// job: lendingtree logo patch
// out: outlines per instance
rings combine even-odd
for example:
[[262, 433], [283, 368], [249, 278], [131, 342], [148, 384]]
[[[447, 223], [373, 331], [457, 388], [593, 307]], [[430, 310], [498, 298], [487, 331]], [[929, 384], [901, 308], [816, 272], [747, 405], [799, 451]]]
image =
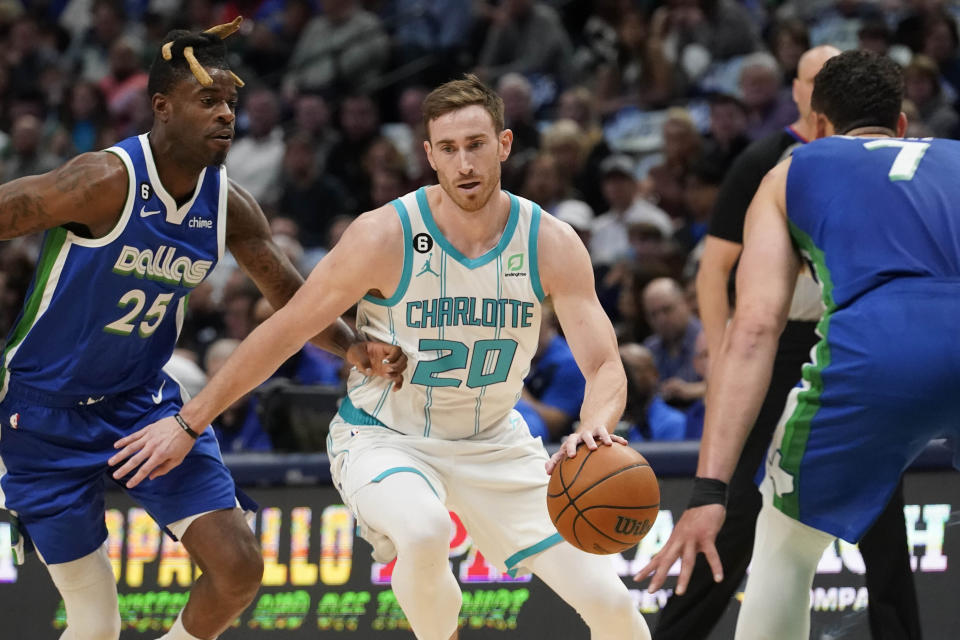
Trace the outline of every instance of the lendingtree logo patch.
[[508, 258], [507, 266], [509, 272], [516, 272], [523, 269], [524, 263], [524, 253], [519, 253], [512, 255]]

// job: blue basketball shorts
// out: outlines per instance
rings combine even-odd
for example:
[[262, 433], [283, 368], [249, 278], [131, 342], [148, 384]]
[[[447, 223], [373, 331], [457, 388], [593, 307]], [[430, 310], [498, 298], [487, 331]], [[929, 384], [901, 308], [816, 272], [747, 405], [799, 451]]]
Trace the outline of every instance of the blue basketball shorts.
[[826, 315], [817, 328], [822, 338], [813, 350], [813, 362], [803, 366], [801, 384], [791, 391], [768, 453], [761, 490], [779, 510], [805, 524], [852, 542], [858, 541], [884, 509], [903, 472], [934, 437], [960, 437], [960, 342], [957, 338], [957, 320], [960, 316], [960, 281], [913, 278], [895, 280], [863, 295], [849, 306]]
[[[181, 409], [183, 401], [179, 385], [166, 373], [160, 372], [154, 383], [110, 397], [82, 399], [51, 396], [18, 386], [13, 378], [0, 407], [0, 506], [16, 514], [22, 529], [49, 564], [72, 561], [95, 551], [106, 539], [104, 490], [113, 479], [107, 461], [115, 452], [115, 441]], [[237, 488], [221, 457], [213, 429], [205, 429], [182, 463], [163, 476], [126, 491], [163, 527], [182, 519], [209, 511], [234, 508], [239, 500], [243, 508], [256, 508]]]

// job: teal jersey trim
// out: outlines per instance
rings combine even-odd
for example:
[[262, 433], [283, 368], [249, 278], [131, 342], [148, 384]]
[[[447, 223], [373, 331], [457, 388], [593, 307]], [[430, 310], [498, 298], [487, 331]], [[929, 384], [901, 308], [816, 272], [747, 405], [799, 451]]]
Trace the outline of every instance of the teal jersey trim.
[[523, 560], [531, 556], [541, 552], [564, 541], [562, 537], [558, 532], [533, 545], [517, 552], [506, 559], [505, 564], [507, 569], [507, 573], [510, 577], [515, 578], [518, 571], [517, 565]]
[[382, 472], [372, 479], [370, 483], [378, 483], [388, 477], [397, 473], [413, 473], [423, 478], [435, 495], [439, 498], [439, 494], [424, 473], [413, 467], [392, 467]]
[[393, 295], [387, 299], [383, 299], [367, 294], [363, 296], [363, 300], [382, 306], [392, 306], [398, 303], [404, 296], [410, 283], [413, 259], [412, 248], [412, 229], [408, 212], [404, 204], [399, 198], [391, 202], [399, 217], [403, 232], [403, 248], [404, 254], [401, 278]]
[[539, 301], [542, 303], [545, 297], [541, 282], [539, 271], [538, 254], [538, 235], [542, 211], [540, 206], [536, 203], [532, 203], [532, 211], [528, 241], [529, 245], [529, 258], [530, 280], [533, 291]]
[[519, 202], [516, 196], [507, 192], [510, 200], [510, 209], [506, 226], [497, 245], [481, 256], [471, 259], [467, 258], [448, 241], [437, 226], [430, 209], [426, 194], [426, 187], [422, 187], [416, 193], [416, 197], [421, 213], [421, 217], [427, 230], [434, 239], [443, 249], [447, 253], [457, 261], [469, 269], [475, 269], [488, 263], [505, 250], [513, 235], [519, 218]]
[[386, 427], [386, 425], [368, 413], [356, 407], [347, 395], [342, 401], [338, 410], [338, 415], [346, 422], [351, 425], [368, 426], [375, 426]]

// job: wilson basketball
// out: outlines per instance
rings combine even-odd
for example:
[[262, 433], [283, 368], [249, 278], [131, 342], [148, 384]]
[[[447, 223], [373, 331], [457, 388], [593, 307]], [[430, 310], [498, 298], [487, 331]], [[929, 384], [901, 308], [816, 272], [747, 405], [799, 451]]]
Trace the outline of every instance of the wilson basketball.
[[660, 492], [656, 477], [646, 460], [633, 448], [615, 442], [612, 446], [600, 444], [596, 450], [590, 450], [584, 445], [580, 445], [574, 458], [565, 457], [553, 470], [548, 486], [547, 505], [550, 516], [559, 532], [568, 542], [585, 551], [597, 554], [610, 554], [620, 552], [637, 544], [651, 528], [659, 511]]

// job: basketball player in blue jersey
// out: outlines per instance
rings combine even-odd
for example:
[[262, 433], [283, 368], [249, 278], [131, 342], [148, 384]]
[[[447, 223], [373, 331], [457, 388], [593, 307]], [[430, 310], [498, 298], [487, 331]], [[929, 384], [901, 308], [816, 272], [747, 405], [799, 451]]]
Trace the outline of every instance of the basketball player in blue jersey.
[[704, 553], [718, 581], [723, 575], [713, 542], [724, 518], [725, 489], [766, 390], [779, 334], [784, 326], [802, 255], [810, 264], [821, 287], [826, 310], [817, 327], [820, 339], [803, 369], [802, 383], [791, 392], [768, 453], [750, 575], [737, 627], [737, 640], [807, 638], [809, 634], [809, 593], [816, 567], [825, 548], [837, 537], [856, 542], [880, 514], [903, 473], [932, 437], [958, 435], [960, 348], [956, 339], [956, 319], [960, 311], [960, 241], [956, 203], [960, 198], [960, 143], [946, 140], [901, 138], [907, 123], [900, 109], [904, 85], [899, 67], [887, 58], [851, 50], [827, 61], [815, 79], [812, 101], [818, 140], [799, 148], [766, 176], [748, 210], [737, 284], [738, 305], [712, 373], [698, 474], [701, 480], [691, 502], [702, 505], [686, 510], [662, 551], [636, 577], [653, 576], [649, 589], [659, 588], [677, 557], [683, 560], [677, 587], [685, 585], [697, 553]]
[[[0, 507], [9, 510], [37, 549], [65, 603], [67, 622], [63, 640], [115, 640], [120, 632], [116, 584], [105, 546], [104, 486], [115, 441], [164, 416], [174, 415], [183, 403], [179, 384], [161, 369], [172, 353], [184, 316], [188, 294], [207, 276], [227, 246], [274, 307], [283, 307], [302, 281], [272, 241], [261, 209], [244, 190], [229, 182], [222, 166], [233, 137], [238, 78], [229, 71], [223, 39], [239, 26], [239, 20], [203, 33], [171, 32], [150, 71], [149, 86], [155, 118], [151, 133], [123, 141], [104, 152], [83, 154], [49, 174], [23, 178], [0, 187], [0, 239], [46, 230], [40, 260], [25, 306], [7, 341], [0, 366]], [[238, 506], [249, 502], [237, 493], [211, 430], [177, 429], [165, 444], [190, 450], [182, 464], [163, 476], [138, 485], [129, 492], [169, 534], [179, 538], [203, 572], [194, 585], [188, 603], [166, 636], [168, 640], [212, 639], [225, 630], [252, 600], [261, 582], [262, 562], [257, 543]], [[353, 343], [353, 334], [344, 324], [331, 317], [330, 327], [317, 337], [318, 345], [346, 356], [355, 366], [388, 374], [389, 362], [401, 356], [396, 346]]]
[[[611, 431], [624, 409], [626, 381], [612, 327], [596, 297], [589, 255], [573, 229], [543, 211], [536, 204], [500, 190], [500, 169], [510, 152], [513, 132], [504, 128], [502, 99], [472, 76], [441, 85], [426, 98], [423, 109], [428, 139], [423, 145], [440, 181], [357, 218], [288, 304], [249, 336], [205, 389], [183, 407], [179, 419], [197, 431], [243, 393], [263, 380], [307, 339], [358, 301], [358, 327], [362, 335], [399, 345], [408, 358], [402, 388], [391, 393], [389, 382], [354, 372], [327, 442], [334, 482], [381, 563], [396, 558], [392, 587], [418, 639], [447, 640], [456, 636], [462, 595], [448, 564], [449, 508], [457, 512], [483, 555], [506, 572], [532, 571], [580, 613], [595, 640], [636, 640], [649, 638], [647, 627], [608, 558], [582, 552], [562, 540], [546, 512], [546, 465], [552, 465], [540, 440], [533, 438], [515, 407], [538, 342], [542, 298], [550, 296], [570, 346], [587, 382], [580, 427], [556, 456], [573, 455], [577, 443], [612, 446]], [[191, 442], [170, 439], [181, 430], [175, 418], [166, 418], [118, 442], [118, 477], [133, 473], [131, 484], [173, 470], [189, 451]]]

